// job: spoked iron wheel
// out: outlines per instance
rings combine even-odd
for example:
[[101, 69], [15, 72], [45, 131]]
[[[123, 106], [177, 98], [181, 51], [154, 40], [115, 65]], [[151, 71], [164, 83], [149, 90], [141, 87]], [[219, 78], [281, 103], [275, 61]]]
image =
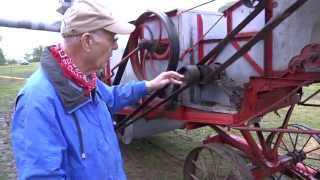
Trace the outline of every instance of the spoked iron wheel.
[[[165, 13], [148, 11], [144, 13], [135, 21], [136, 29], [131, 35], [129, 45], [129, 52], [135, 51], [138, 46], [140, 46], [139, 50], [133, 53], [130, 57], [131, 64], [134, 72], [136, 76], [139, 80], [148, 80], [152, 79], [162, 72], [170, 70], [176, 70], [178, 63], [180, 50], [179, 47], [179, 39], [177, 31], [173, 22]], [[152, 18], [152, 23], [148, 23]]]
[[243, 158], [239, 154], [239, 152], [228, 145], [217, 143], [213, 144], [209, 144], [198, 147], [191, 151], [188, 155], [185, 161], [183, 173], [184, 175], [184, 180], [248, 180], [253, 179], [252, 175]]
[[[284, 133], [281, 141], [279, 147], [278, 152], [281, 159], [287, 157], [292, 158], [292, 162], [288, 167], [284, 173], [289, 176], [298, 178], [303, 179], [320, 179], [320, 137], [317, 135], [304, 134], [294, 133]], [[292, 124], [287, 127], [291, 129], [302, 130], [307, 131], [312, 129], [305, 126], [297, 124]], [[277, 138], [273, 138], [272, 144], [274, 144]], [[274, 134], [269, 135], [274, 137]]]

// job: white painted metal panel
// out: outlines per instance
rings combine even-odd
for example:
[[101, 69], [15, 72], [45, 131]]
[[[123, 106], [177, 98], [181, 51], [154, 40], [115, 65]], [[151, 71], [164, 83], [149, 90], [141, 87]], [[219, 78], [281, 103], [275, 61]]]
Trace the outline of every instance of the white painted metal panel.
[[[297, 11], [293, 14], [275, 29], [274, 34], [274, 38], [273, 49], [274, 53], [273, 57], [274, 59], [273, 68], [276, 70], [282, 70], [286, 69], [292, 57], [299, 54], [300, 50], [307, 44], [314, 42], [320, 43], [320, 13], [319, 9], [320, 5], [320, 0], [309, 0]], [[289, 0], [277, 0], [278, 6], [274, 10], [274, 14], [277, 15], [279, 14], [290, 5], [297, 1]]]

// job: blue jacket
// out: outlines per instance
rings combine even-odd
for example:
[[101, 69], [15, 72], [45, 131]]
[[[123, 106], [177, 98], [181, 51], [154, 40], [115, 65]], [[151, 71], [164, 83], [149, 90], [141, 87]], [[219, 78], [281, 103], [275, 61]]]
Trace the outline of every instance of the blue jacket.
[[138, 82], [125, 85], [110, 87], [98, 80], [96, 89], [89, 97], [82, 95], [82, 89], [63, 76], [61, 71], [46, 48], [41, 59], [41, 66], [29, 79], [18, 95], [12, 123], [12, 141], [19, 179], [28, 180], [52, 179], [57, 180], [63, 179], [78, 180], [122, 180], [126, 179], [117, 137], [114, 128], [112, 120], [112, 114], [125, 106], [136, 102], [143, 96], [147, 94], [147, 90], [144, 82]]

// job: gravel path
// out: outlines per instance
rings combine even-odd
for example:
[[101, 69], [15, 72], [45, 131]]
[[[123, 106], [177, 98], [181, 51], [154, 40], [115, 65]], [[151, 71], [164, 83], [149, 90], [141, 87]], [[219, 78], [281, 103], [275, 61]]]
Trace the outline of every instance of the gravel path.
[[11, 180], [16, 179], [15, 170], [12, 154], [11, 148], [9, 131], [10, 127], [9, 122], [10, 116], [9, 118], [9, 113], [0, 113], [0, 180]]

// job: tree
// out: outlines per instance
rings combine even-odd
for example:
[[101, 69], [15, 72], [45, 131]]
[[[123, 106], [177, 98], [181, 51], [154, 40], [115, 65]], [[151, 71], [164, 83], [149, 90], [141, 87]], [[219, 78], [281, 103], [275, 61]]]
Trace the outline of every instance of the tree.
[[25, 53], [24, 58], [25, 61], [30, 62], [30, 61], [32, 58], [32, 54], [30, 53]]
[[8, 59], [7, 62], [9, 64], [17, 64], [17, 61], [14, 59]]
[[44, 47], [43, 46], [39, 46], [35, 48], [34, 47], [31, 53], [26, 53], [24, 59], [29, 62], [39, 62], [40, 60], [41, 55], [44, 49]]
[[2, 65], [6, 64], [6, 60], [2, 50], [0, 47], [0, 65]]

